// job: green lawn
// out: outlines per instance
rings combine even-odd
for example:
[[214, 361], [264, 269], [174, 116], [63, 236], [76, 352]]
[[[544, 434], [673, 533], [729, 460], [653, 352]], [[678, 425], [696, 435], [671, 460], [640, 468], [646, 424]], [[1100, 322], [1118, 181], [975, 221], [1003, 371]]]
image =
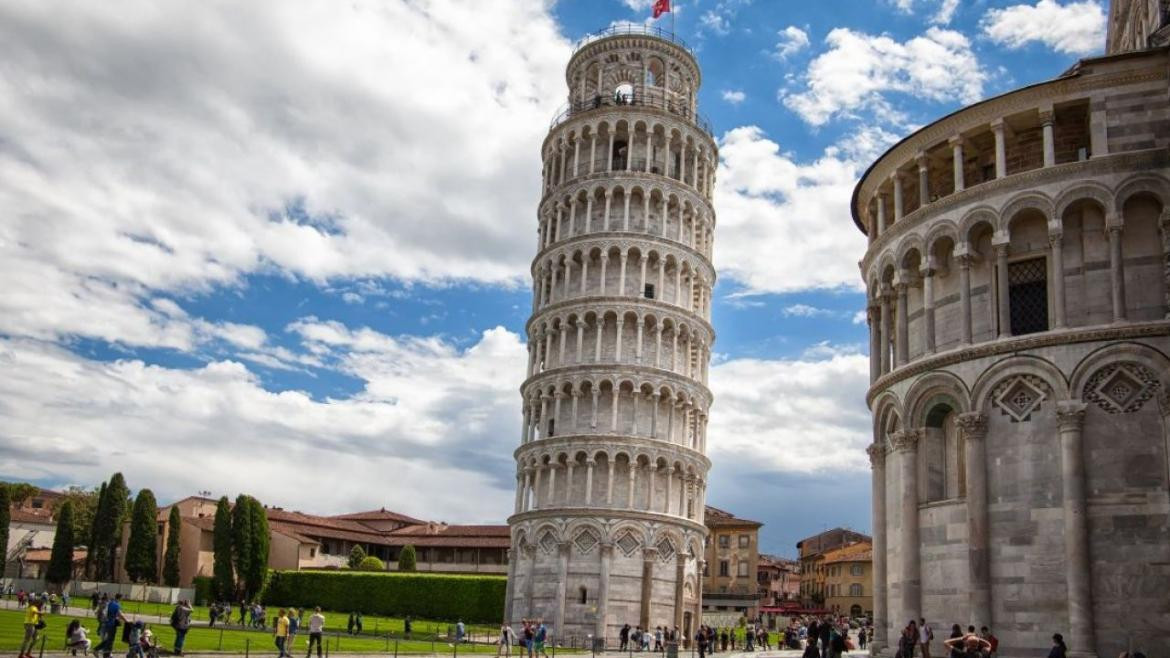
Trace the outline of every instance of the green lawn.
[[[243, 630], [238, 627], [230, 628], [195, 626], [189, 631], [184, 651], [197, 653], [221, 651], [227, 653], [242, 654], [246, 652], [266, 655], [276, 652], [271, 631]], [[385, 653], [394, 651], [396, 642], [393, 638], [372, 635], [370, 625], [363, 629], [367, 632], [360, 636], [349, 636], [343, 632], [336, 634], [338, 624], [327, 617], [327, 632], [331, 625], [334, 633], [327, 634], [331, 653]], [[90, 616], [64, 615], [46, 615], [47, 627], [41, 632], [46, 638], [45, 652], [59, 653], [63, 647], [65, 630], [73, 618], [80, 618], [95, 646], [99, 639], [94, 618]], [[23, 610], [0, 610], [0, 651], [8, 652], [18, 650], [23, 636]], [[398, 653], [452, 654], [455, 650], [442, 639], [434, 643], [417, 639], [421, 634], [416, 631], [414, 641], [397, 640]], [[173, 646], [174, 632], [165, 622], [147, 624], [158, 638], [160, 647], [168, 649]], [[496, 653], [496, 647], [489, 644], [465, 644], [458, 647], [458, 653]], [[297, 655], [307, 649], [307, 633], [299, 634], [291, 653]], [[120, 638], [115, 644], [115, 654], [125, 654], [125, 645], [121, 643]], [[141, 614], [153, 614], [153, 604], [145, 604]], [[343, 624], [345, 618], [339, 615], [333, 618]]]

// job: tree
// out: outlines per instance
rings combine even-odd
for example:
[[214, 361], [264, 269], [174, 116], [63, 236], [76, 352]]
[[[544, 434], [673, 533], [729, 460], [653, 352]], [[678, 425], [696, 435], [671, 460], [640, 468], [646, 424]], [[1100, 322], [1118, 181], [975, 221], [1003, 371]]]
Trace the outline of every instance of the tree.
[[414, 546], [408, 544], [402, 548], [398, 562], [398, 570], [404, 572], [414, 572], [416, 569], [416, 552]]
[[11, 519], [11, 502], [9, 486], [0, 482], [0, 550], [6, 551], [2, 557], [0, 557], [0, 574], [5, 566], [7, 558], [7, 553], [9, 530]]
[[223, 496], [218, 500], [214, 524], [213, 549], [213, 573], [215, 596], [221, 600], [226, 600], [235, 595], [235, 580], [232, 562], [232, 547], [233, 541], [231, 508], [227, 497]]
[[34, 485], [24, 482], [17, 482], [13, 483], [4, 483], [9, 490], [10, 505], [20, 505], [32, 497], [39, 493], [40, 489]]
[[89, 577], [97, 579], [97, 572], [98, 537], [99, 519], [106, 511], [108, 504], [107, 483], [101, 482], [94, 508], [94, 518], [91, 524], [89, 532], [86, 536], [87, 542], [87, 554], [85, 564], [85, 572]]
[[163, 577], [163, 583], [170, 587], [178, 587], [180, 583], [181, 531], [182, 520], [177, 505], [172, 505], [170, 511], [168, 519], [168, 531], [167, 542], [164, 556]]
[[361, 562], [367, 557], [366, 553], [360, 544], [355, 544], [351, 551], [347, 562], [347, 566], [352, 569], [358, 569]]
[[247, 571], [241, 575], [248, 591], [257, 597], [261, 594], [268, 575], [268, 562], [270, 539], [266, 510], [256, 498], [250, 498], [250, 514], [252, 541], [252, 557]]
[[382, 560], [374, 556], [366, 556], [355, 566], [356, 570], [365, 571], [385, 571], [385, 565]]
[[114, 573], [115, 549], [120, 545], [122, 536], [122, 525], [127, 515], [128, 509], [129, 491], [121, 473], [115, 473], [105, 487], [105, 498], [100, 502], [95, 516], [93, 538], [91, 549], [94, 553], [93, 564], [95, 577], [99, 580], [108, 581], [113, 579]]
[[74, 529], [73, 535], [76, 546], [87, 545], [92, 533], [92, 527], [98, 501], [99, 489], [87, 489], [71, 485], [62, 494], [62, 503], [69, 501], [73, 507]]
[[156, 582], [158, 571], [158, 520], [158, 513], [156, 500], [151, 490], [142, 488], [136, 497], [130, 519], [130, 533], [126, 549], [125, 570], [132, 582]]
[[56, 585], [63, 585], [72, 579], [73, 571], [74, 527], [74, 517], [73, 506], [70, 501], [66, 501], [57, 509], [57, 524], [50, 559], [45, 578], [48, 583]]
[[[252, 532], [250, 520], [250, 497], [244, 494], [238, 495], [232, 510], [232, 551], [236, 575], [239, 580], [238, 585], [243, 586], [243, 582], [251, 562], [252, 550]], [[248, 594], [245, 586], [243, 594], [246, 600]]]

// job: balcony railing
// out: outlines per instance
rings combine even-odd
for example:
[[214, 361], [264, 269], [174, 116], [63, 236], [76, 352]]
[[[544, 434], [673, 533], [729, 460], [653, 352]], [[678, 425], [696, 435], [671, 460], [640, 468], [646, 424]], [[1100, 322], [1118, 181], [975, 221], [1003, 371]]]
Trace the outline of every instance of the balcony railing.
[[626, 23], [611, 26], [590, 34], [585, 35], [574, 44], [574, 53], [590, 43], [612, 36], [649, 36], [661, 39], [677, 45], [693, 55], [693, 50], [680, 38], [672, 32], [656, 27], [640, 24]]
[[644, 107], [662, 110], [688, 120], [710, 136], [714, 136], [710, 123], [702, 114], [691, 111], [687, 104], [672, 98], [656, 94], [648, 96], [644, 94], [640, 95], [634, 93], [624, 94], [616, 93], [609, 96], [597, 95], [593, 98], [585, 101], [568, 103], [561, 107], [550, 124], [550, 130], [570, 118], [587, 112], [617, 107]]

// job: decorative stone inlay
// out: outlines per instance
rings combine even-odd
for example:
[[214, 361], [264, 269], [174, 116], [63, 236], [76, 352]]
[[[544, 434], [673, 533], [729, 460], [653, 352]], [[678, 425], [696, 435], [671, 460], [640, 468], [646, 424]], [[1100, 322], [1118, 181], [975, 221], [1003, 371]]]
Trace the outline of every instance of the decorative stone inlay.
[[966, 440], [980, 440], [985, 438], [987, 433], [988, 418], [985, 414], [977, 412], [968, 412], [957, 415], [956, 422], [959, 428]]
[[675, 555], [675, 548], [669, 539], [664, 537], [656, 546], [659, 558], [664, 561], [669, 561]]
[[1031, 375], [1021, 375], [1004, 382], [997, 387], [993, 397], [994, 405], [998, 408], [1014, 422], [1024, 422], [1029, 420], [1032, 413], [1038, 409], [1049, 394], [1049, 387], [1041, 378]]
[[586, 529], [579, 533], [574, 540], [574, 544], [582, 554], [589, 554], [595, 546], [599, 543], [599, 540], [593, 531]]
[[627, 531], [615, 543], [618, 548], [627, 556], [632, 556], [637, 550], [641, 543], [634, 537], [632, 533]]
[[551, 531], [546, 531], [542, 536], [539, 542], [540, 549], [547, 554], [550, 554], [556, 550], [558, 542]]
[[1163, 416], [1170, 416], [1170, 388], [1162, 388], [1158, 395], [1158, 402]]
[[1140, 364], [1129, 362], [1109, 364], [1099, 370], [1087, 381], [1083, 390], [1082, 397], [1086, 402], [1092, 402], [1108, 413], [1113, 414], [1128, 413], [1140, 410], [1144, 403], [1157, 395], [1161, 385], [1155, 373]]

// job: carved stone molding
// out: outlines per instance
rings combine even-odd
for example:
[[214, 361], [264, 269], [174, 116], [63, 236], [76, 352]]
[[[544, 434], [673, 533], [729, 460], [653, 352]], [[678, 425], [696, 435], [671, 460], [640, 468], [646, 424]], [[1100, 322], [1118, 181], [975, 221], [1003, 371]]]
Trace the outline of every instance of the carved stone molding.
[[1141, 409], [1144, 403], [1158, 395], [1162, 387], [1157, 375], [1151, 370], [1140, 364], [1131, 362], [1109, 363], [1097, 371], [1087, 380], [1082, 392], [1082, 399], [1095, 404], [1107, 413], [1118, 414], [1135, 412]]
[[911, 452], [916, 450], [921, 434], [921, 430], [905, 430], [892, 433], [890, 437], [891, 442], [894, 452], [899, 453]]
[[884, 464], [887, 451], [884, 445], [875, 442], [869, 445], [866, 450], [870, 460], [871, 468], [875, 468], [879, 465]]
[[1056, 404], [1056, 412], [1059, 426], [1061, 431], [1078, 430], [1083, 426], [1084, 417], [1088, 406], [1084, 402], [1076, 401], [1063, 401]]
[[1032, 414], [1040, 409], [1043, 403], [1051, 394], [1050, 386], [1041, 378], [1033, 375], [1025, 374], [1010, 378], [998, 385], [992, 395], [992, 404], [997, 408], [1013, 422], [1025, 422], [1030, 420]]
[[963, 434], [965, 440], [972, 441], [984, 440], [987, 433], [988, 419], [987, 415], [979, 412], [967, 412], [958, 415], [956, 419], [957, 424], [960, 430]]

